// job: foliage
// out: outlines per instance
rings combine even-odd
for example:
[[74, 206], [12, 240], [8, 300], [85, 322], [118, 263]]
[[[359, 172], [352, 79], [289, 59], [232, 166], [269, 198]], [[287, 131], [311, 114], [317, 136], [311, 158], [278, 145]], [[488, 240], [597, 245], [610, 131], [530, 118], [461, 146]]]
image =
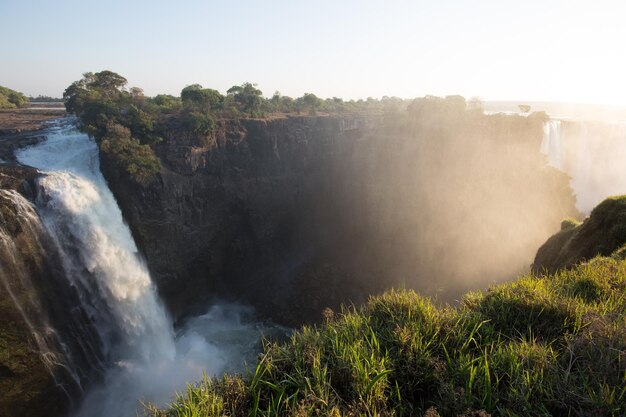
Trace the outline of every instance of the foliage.
[[286, 344], [266, 343], [257, 365], [245, 375], [210, 378], [189, 386], [164, 411], [150, 405], [145, 412], [152, 416], [305, 416], [347, 416], [478, 415], [511, 416], [591, 415], [618, 416], [626, 412], [626, 263], [608, 258], [597, 258], [591, 262], [553, 275], [527, 275], [512, 283], [491, 288], [487, 291], [468, 294], [457, 308], [435, 306], [428, 300], [411, 291], [392, 291], [373, 298], [360, 310], [347, 310], [337, 315], [327, 311], [325, 325], [301, 328]]
[[[82, 129], [97, 140], [102, 151], [114, 161], [114, 165], [126, 173], [137, 183], [146, 184], [160, 169], [159, 159], [149, 145], [162, 141], [156, 129], [156, 115], [161, 107], [158, 103], [152, 104], [145, 98], [142, 89], [135, 87], [126, 92], [125, 87], [127, 82], [125, 78], [111, 71], [102, 71], [97, 73], [85, 73], [82, 79], [73, 83], [65, 90], [63, 97], [67, 111], [75, 114], [79, 117]], [[172, 100], [162, 99], [160, 102], [173, 107]]]
[[[99, 145], [107, 137], [109, 150], [115, 149], [121, 152], [110, 152], [110, 157], [125, 157], [116, 166], [141, 166], [147, 150], [142, 145], [147, 145], [153, 148], [167, 138], [175, 137], [183, 131], [191, 135], [214, 135], [216, 121], [224, 118], [265, 117], [273, 113], [307, 113], [313, 115], [322, 113], [369, 112], [377, 113], [383, 116], [385, 127], [400, 129], [412, 120], [431, 118], [436, 122], [437, 117], [462, 118], [466, 106], [464, 97], [452, 96], [444, 98], [429, 96], [409, 102], [396, 97], [384, 97], [379, 100], [372, 98], [346, 101], [337, 97], [322, 99], [311, 92], [295, 99], [276, 92], [271, 98], [266, 99], [256, 85], [248, 82], [231, 87], [225, 97], [216, 90], [193, 84], [182, 89], [179, 97], [163, 94], [151, 98], [145, 96], [143, 90], [137, 87], [127, 88], [127, 79], [114, 72], [106, 70], [100, 72], [83, 74], [83, 78], [71, 84], [64, 92], [63, 98], [67, 111], [79, 117], [81, 129], [95, 138]], [[109, 132], [111, 125], [119, 125], [129, 129], [131, 139], [120, 139]], [[132, 152], [138, 152], [136, 164], [128, 164]], [[118, 148], [112, 144], [113, 140], [123, 141]], [[157, 164], [148, 164], [155, 175]], [[146, 169], [135, 172], [147, 173]]]
[[239, 86], [234, 86], [227, 90], [227, 93], [232, 96], [234, 100], [242, 111], [248, 113], [253, 116], [259, 116], [260, 106], [263, 100], [262, 91], [256, 88], [256, 84], [252, 84], [247, 82]]
[[36, 97], [29, 96], [29, 98], [28, 98], [30, 102], [38, 103], [43, 102], [61, 102], [64, 100], [61, 98], [57, 98], [49, 96], [43, 95], [39, 95]]
[[570, 267], [584, 260], [591, 259], [598, 255], [609, 256], [618, 251], [623, 253], [623, 247], [626, 243], [626, 196], [615, 196], [606, 199], [593, 209], [589, 217], [581, 223], [573, 219], [565, 219], [561, 224], [561, 230], [556, 234], [548, 239], [538, 250], [533, 266], [534, 270], [545, 270], [553, 272], [559, 269]]
[[180, 98], [165, 94], [161, 94], [147, 100], [149, 105], [154, 106], [152, 112], [169, 113], [176, 113], [182, 109], [182, 101]]
[[27, 107], [29, 103], [28, 98], [23, 94], [14, 90], [10, 89], [6, 87], [0, 86], [0, 109], [7, 109]]
[[407, 109], [409, 113], [415, 118], [421, 120], [432, 118], [441, 119], [457, 118], [465, 112], [467, 105], [465, 99], [461, 96], [456, 95], [452, 96], [447, 96], [443, 98], [429, 95], [424, 97], [414, 99]]
[[301, 99], [300, 98], [303, 107], [308, 110], [310, 114], [315, 114], [319, 108], [323, 105], [323, 101], [314, 94], [310, 93], [305, 93]]
[[123, 126], [115, 123], [109, 123], [106, 134], [103, 138], [100, 145], [101, 151], [108, 155], [117, 165], [139, 184], [145, 184], [149, 183], [160, 168], [160, 161], [151, 148], [147, 145], [143, 145], [136, 139], [131, 136], [131, 131]]
[[196, 110], [206, 113], [218, 110], [222, 108], [224, 97], [217, 90], [209, 89], [203, 89], [201, 85], [197, 84], [193, 84], [184, 88], [181, 92], [181, 99], [184, 106]]
[[197, 111], [191, 111], [183, 113], [182, 118], [185, 129], [190, 132], [197, 134], [205, 135], [210, 134], [213, 130], [215, 126], [215, 122], [210, 114]]

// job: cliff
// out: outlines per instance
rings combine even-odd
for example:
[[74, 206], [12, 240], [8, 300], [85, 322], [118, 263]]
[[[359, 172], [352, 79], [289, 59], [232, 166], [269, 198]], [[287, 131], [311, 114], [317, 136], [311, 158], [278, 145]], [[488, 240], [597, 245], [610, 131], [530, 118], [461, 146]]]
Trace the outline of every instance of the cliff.
[[542, 136], [542, 117], [462, 115], [396, 121], [385, 115], [292, 116], [269, 119], [221, 120], [209, 136], [187, 134], [174, 119], [168, 121], [166, 140], [155, 148], [163, 164], [158, 177], [146, 187], [133, 183], [101, 152], [102, 169], [118, 201], [162, 295], [171, 312], [178, 318], [196, 312], [212, 297], [236, 298], [251, 302], [263, 316], [289, 325], [319, 319], [324, 307], [338, 308], [341, 303], [364, 301], [367, 294], [379, 292], [391, 286], [404, 286], [449, 299], [471, 287], [484, 285], [496, 279], [512, 278], [529, 263], [536, 249], [563, 217], [577, 214], [566, 176], [548, 167], [538, 151]]
[[597, 256], [613, 256], [623, 259], [625, 251], [621, 248], [626, 244], [626, 196], [619, 196], [606, 199], [592, 210], [591, 215], [581, 223], [569, 220], [564, 221], [560, 231], [548, 239], [538, 250], [532, 268], [537, 272], [546, 272], [553, 273], [560, 269], [569, 268], [582, 262], [590, 260]]
[[1, 417], [38, 416], [59, 416], [64, 414], [72, 407], [73, 401], [81, 395], [83, 387], [90, 381], [94, 380], [98, 372], [98, 362], [102, 357], [86, 316], [80, 308], [77, 296], [64, 278], [61, 260], [28, 199], [35, 199], [37, 171], [28, 167], [0, 165], [0, 318], [0, 413]]

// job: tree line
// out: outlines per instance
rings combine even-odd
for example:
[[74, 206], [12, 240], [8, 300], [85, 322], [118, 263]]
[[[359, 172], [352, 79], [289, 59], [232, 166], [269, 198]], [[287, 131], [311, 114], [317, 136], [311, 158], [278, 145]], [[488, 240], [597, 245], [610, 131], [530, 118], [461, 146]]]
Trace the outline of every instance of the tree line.
[[160, 168], [160, 162], [153, 148], [175, 124], [177, 131], [184, 131], [198, 135], [207, 135], [214, 131], [216, 120], [228, 118], [262, 118], [274, 113], [291, 113], [306, 114], [356, 112], [378, 112], [384, 115], [390, 126], [404, 125], [407, 121], [428, 119], [441, 120], [458, 116], [467, 110], [482, 112], [481, 103], [472, 101], [468, 104], [463, 96], [449, 96], [445, 98], [430, 96], [409, 100], [392, 97], [384, 97], [380, 99], [353, 100], [347, 101], [337, 97], [322, 99], [310, 92], [296, 99], [276, 92], [267, 99], [255, 84], [247, 82], [231, 87], [223, 95], [217, 90], [194, 84], [184, 87], [179, 96], [160, 94], [153, 97], [145, 96], [142, 89], [135, 87], [127, 88], [127, 79], [114, 72], [106, 70], [100, 72], [83, 74], [83, 78], [73, 83], [64, 91], [63, 98], [67, 111], [79, 116], [81, 129], [95, 138], [103, 152], [107, 153], [138, 183], [147, 183]]

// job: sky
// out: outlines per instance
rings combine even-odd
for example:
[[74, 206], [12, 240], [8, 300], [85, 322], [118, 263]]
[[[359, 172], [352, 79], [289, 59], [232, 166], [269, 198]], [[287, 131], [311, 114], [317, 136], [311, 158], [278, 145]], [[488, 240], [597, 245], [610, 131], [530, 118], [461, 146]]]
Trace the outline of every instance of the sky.
[[196, 83], [225, 92], [229, 87], [247, 82], [256, 83], [267, 97], [276, 91], [295, 97], [307, 92], [323, 97], [360, 98], [390, 96], [409, 98], [430, 94], [442, 96], [456, 94], [488, 100], [527, 100], [626, 105], [626, 1], [529, 0], [411, 0], [307, 0], [223, 0], [123, 0], [0, 0], [0, 84], [28, 94], [60, 97], [67, 86], [88, 71], [112, 70], [128, 78], [129, 86], [142, 87], [148, 96], [163, 93], [178, 95], [184, 86]]

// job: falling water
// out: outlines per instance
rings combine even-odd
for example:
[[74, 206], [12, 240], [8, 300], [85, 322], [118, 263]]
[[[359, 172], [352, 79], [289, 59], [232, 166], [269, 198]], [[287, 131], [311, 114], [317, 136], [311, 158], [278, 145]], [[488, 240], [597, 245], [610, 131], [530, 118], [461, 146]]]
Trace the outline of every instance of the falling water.
[[544, 126], [543, 140], [541, 146], [541, 152], [547, 155], [549, 165], [566, 173], [571, 177], [570, 184], [576, 196], [577, 201], [576, 206], [582, 213], [587, 214], [599, 203], [608, 196], [626, 194], [626, 165], [624, 161], [626, 157], [626, 125], [618, 123], [600, 122], [550, 120]]
[[[162, 404], [167, 401], [174, 391], [182, 389], [188, 381], [200, 378], [203, 372], [215, 374], [241, 367], [244, 360], [253, 358], [261, 330], [256, 325], [243, 323], [241, 308], [236, 306], [215, 307], [206, 315], [192, 321], [176, 336], [172, 324], [160, 302], [145, 265], [139, 256], [134, 242], [117, 204], [100, 171], [97, 145], [92, 139], [74, 129], [71, 123], [62, 123], [51, 129], [45, 142], [18, 153], [19, 162], [39, 168], [47, 174], [39, 183], [40, 189], [38, 203], [41, 216], [63, 254], [64, 267], [70, 281], [79, 292], [84, 306], [94, 321], [112, 364], [105, 374], [103, 383], [90, 390], [76, 416], [105, 417], [133, 415], [141, 399]], [[225, 330], [231, 339], [223, 338]], [[223, 340], [230, 340], [225, 347]]]
[[541, 148], [541, 152], [548, 156], [549, 165], [559, 170], [562, 170], [563, 144], [560, 133], [561, 127], [561, 122], [558, 120], [550, 120], [544, 124], [544, 133]]
[[[81, 388], [80, 376], [76, 373], [76, 367], [72, 362], [72, 355], [63, 343], [43, 312], [40, 311], [41, 303], [33, 284], [24, 257], [20, 252], [13, 237], [0, 226], [0, 281], [0, 285], [8, 295], [24, 323], [27, 327], [40, 354], [42, 362], [59, 388], [64, 391], [71, 402], [71, 391], [76, 390], [80, 392]], [[34, 253], [43, 254], [45, 250], [39, 239], [41, 235], [42, 226], [32, 205], [19, 193], [14, 190], [0, 189], [0, 200], [8, 200], [15, 210], [16, 219], [22, 234], [27, 235], [26, 240], [36, 245], [32, 249]], [[70, 388], [58, 379], [60, 369], [71, 382]], [[35, 310], [38, 314], [34, 315], [27, 313]], [[31, 258], [30, 262], [39, 262]]]

